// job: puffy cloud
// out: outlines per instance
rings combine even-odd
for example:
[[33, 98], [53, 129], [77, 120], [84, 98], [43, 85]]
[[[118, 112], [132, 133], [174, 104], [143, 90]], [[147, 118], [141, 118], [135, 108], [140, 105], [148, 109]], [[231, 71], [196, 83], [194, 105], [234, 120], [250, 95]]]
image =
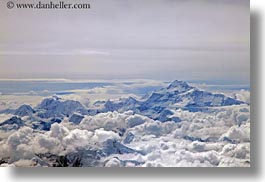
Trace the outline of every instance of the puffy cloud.
[[32, 129], [27, 127], [23, 127], [16, 132], [9, 136], [6, 142], [3, 147], [8, 149], [8, 151], [10, 158], [10, 162], [15, 161], [20, 159], [24, 159], [32, 156], [31, 149], [31, 143], [33, 135], [33, 131]]
[[68, 135], [63, 138], [63, 145], [64, 145], [69, 148], [73, 150], [75, 148], [87, 146], [90, 144], [90, 140], [93, 135], [93, 133], [86, 130], [75, 129], [71, 131], [70, 131]]
[[121, 161], [116, 158], [112, 158], [106, 161], [104, 166], [107, 167], [121, 167]]
[[233, 94], [234, 98], [238, 99], [239, 100], [249, 103], [250, 103], [250, 91], [244, 90], [243, 89], [241, 90], [240, 91]]
[[250, 123], [249, 105], [240, 105], [238, 106], [231, 106], [211, 109], [209, 112], [193, 112], [178, 110], [174, 112], [174, 116], [179, 117], [182, 121], [175, 133], [176, 137], [182, 137], [188, 135], [193, 137], [205, 139], [209, 139], [218, 138], [228, 131], [228, 129], [235, 125], [242, 125]]
[[[173, 166], [185, 167], [210, 166], [249, 166], [250, 156], [250, 127], [249, 106], [247, 105], [214, 108], [211, 112], [192, 112], [181, 110], [174, 111], [173, 116], [179, 117], [182, 121], [176, 123], [172, 121], [163, 122], [157, 121], [130, 111], [122, 113], [114, 112], [101, 113], [94, 116], [85, 116], [79, 125], [72, 125], [66, 118], [60, 124], [56, 123], [52, 124], [50, 131], [45, 131], [37, 132], [30, 128], [24, 127], [4, 138], [0, 143], [0, 159], [8, 159], [7, 163], [17, 166], [26, 166], [37, 165], [48, 166], [50, 161], [43, 161], [37, 158], [36, 154], [68, 155], [82, 151], [93, 150], [98, 151], [95, 153], [79, 153], [82, 158], [82, 164], [88, 167], [91, 163], [88, 156], [95, 155], [95, 160], [99, 160], [99, 165], [111, 167], [118, 166], [144, 166], [148, 167]], [[104, 152], [109, 145], [106, 145], [106, 141], [117, 142], [117, 145], [111, 147], [117, 153], [112, 153], [101, 155], [99, 151]], [[121, 152], [117, 152], [121, 149], [115, 147], [122, 147], [130, 153]], [[128, 136], [132, 136], [129, 142], [124, 142]]]
[[120, 136], [116, 133], [111, 131], [106, 131], [103, 128], [95, 130], [94, 134], [92, 138], [92, 140], [96, 143], [103, 143], [103, 142], [108, 140], [109, 139], [118, 139], [119, 137]]
[[222, 155], [230, 157], [235, 157], [241, 159], [243, 159], [247, 157], [248, 154], [249, 156], [249, 146], [250, 148], [249, 144], [244, 143], [242, 144], [228, 144], [224, 146], [221, 152]]
[[239, 127], [240, 126], [233, 126], [230, 128], [229, 129], [226, 133], [221, 136], [221, 139], [227, 138], [233, 141], [242, 142], [250, 142], [250, 123], [248, 123]]
[[58, 138], [50, 137], [46, 135], [37, 135], [34, 139], [33, 148], [34, 146], [34, 152], [37, 154], [45, 154], [45, 153], [60, 154], [62, 150], [63, 152], [63, 147], [62, 147], [59, 139]]
[[69, 133], [69, 130], [65, 127], [57, 123], [55, 123], [51, 125], [51, 128], [49, 134], [50, 137], [57, 138], [61, 140], [63, 140], [61, 139]]
[[130, 115], [126, 114], [128, 113], [120, 114], [117, 112], [109, 112], [107, 113], [101, 113], [94, 116], [85, 116], [85, 118], [81, 121], [80, 126], [88, 130], [90, 130], [92, 131], [96, 129], [103, 128], [106, 130], [114, 130], [118, 128], [124, 128], [125, 126], [125, 119]]
[[195, 153], [188, 151], [184, 150], [180, 150], [175, 153], [176, 156], [177, 154], [176, 162], [178, 162], [180, 166], [183, 166], [183, 162], [187, 163], [184, 165], [187, 166], [193, 166], [195, 167], [200, 166], [201, 163], [203, 167], [204, 166], [217, 166], [219, 163], [220, 159], [219, 154], [215, 151], [209, 151], [205, 152]]

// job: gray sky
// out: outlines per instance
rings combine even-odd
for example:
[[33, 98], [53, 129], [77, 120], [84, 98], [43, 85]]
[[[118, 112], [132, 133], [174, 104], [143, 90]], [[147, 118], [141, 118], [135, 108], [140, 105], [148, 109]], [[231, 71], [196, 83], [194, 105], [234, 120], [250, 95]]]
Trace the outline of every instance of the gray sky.
[[[52, 10], [6, 9], [6, 0], [0, 2], [0, 78], [72, 78], [85, 79], [136, 78], [172, 80], [174, 79], [193, 80], [229, 80], [248, 83], [250, 74], [250, 62], [249, 57], [250, 41], [249, 0], [244, 0], [156, 0], [97, 0], [93, 1], [79, 0], [65, 0], [65, 2], [88, 2], [92, 5], [90, 10]], [[22, 0], [18, 2], [35, 2], [31, 0]]]

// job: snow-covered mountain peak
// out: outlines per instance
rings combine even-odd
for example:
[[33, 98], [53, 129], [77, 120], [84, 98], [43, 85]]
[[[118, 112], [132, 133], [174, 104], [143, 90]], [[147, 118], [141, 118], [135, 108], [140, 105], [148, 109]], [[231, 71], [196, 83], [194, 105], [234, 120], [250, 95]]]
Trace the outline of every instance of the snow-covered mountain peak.
[[29, 116], [35, 112], [33, 108], [29, 105], [23, 104], [25, 105], [21, 105], [16, 111], [15, 109], [14, 115], [21, 116], [21, 117], [25, 116]]
[[170, 86], [166, 87], [166, 90], [173, 91], [178, 91], [180, 93], [188, 91], [192, 89], [194, 89], [194, 87], [190, 86], [190, 85], [183, 81], [177, 80], [174, 81], [170, 84], [168, 85]]
[[37, 108], [37, 109], [43, 111], [38, 113], [38, 116], [42, 118], [59, 117], [65, 116], [69, 116], [73, 114], [74, 112], [78, 112], [82, 114], [87, 114], [87, 110], [86, 109], [79, 101], [71, 100], [63, 100], [58, 97], [53, 97], [55, 96], [48, 98], [46, 98], [43, 100], [41, 102]]

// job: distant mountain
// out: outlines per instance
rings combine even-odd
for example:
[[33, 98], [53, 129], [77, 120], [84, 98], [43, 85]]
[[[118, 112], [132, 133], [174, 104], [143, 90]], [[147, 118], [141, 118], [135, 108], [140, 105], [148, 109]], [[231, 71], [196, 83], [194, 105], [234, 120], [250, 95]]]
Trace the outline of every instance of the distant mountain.
[[[18, 109], [14, 110], [7, 110], [4, 113], [16, 115], [0, 124], [0, 130], [9, 130], [18, 129], [23, 126], [27, 126], [39, 130], [44, 130], [48, 131], [53, 123], [60, 123], [64, 117], [69, 117], [71, 122], [75, 124], [79, 124], [83, 118], [83, 115], [89, 114], [87, 110], [80, 102], [72, 100], [63, 100], [56, 96], [49, 98], [45, 98], [34, 110], [31, 106], [27, 105], [21, 105]], [[20, 118], [26, 116], [27, 118], [25, 122]]]
[[17, 115], [0, 124], [2, 129], [6, 129], [9, 124], [11, 128], [19, 128], [25, 124], [19, 117], [28, 116], [26, 125], [36, 129], [45, 130], [49, 130], [52, 123], [60, 123], [63, 119], [65, 117], [69, 118], [69, 121], [74, 124], [78, 124], [81, 122], [85, 115], [94, 115], [98, 113], [102, 113], [112, 111], [124, 112], [130, 110], [131, 110], [135, 113], [163, 122], [168, 121], [181, 122], [180, 118], [171, 116], [174, 110], [181, 109], [188, 110], [193, 112], [200, 111], [207, 111], [207, 109], [222, 106], [237, 105], [245, 103], [222, 94], [216, 94], [201, 90], [192, 86], [185, 82], [176, 80], [164, 88], [149, 93], [140, 99], [138, 100], [132, 97], [119, 99], [120, 100], [97, 101], [92, 108], [85, 108], [80, 102], [72, 100], [63, 100], [57, 96], [43, 99], [41, 103], [35, 108], [28, 105], [22, 105], [17, 109], [8, 111], [7, 113]]
[[16, 116], [14, 116], [9, 119], [1, 123], [0, 124], [0, 130], [8, 131], [11, 130], [17, 130], [25, 125], [25, 122]]
[[75, 113], [69, 118], [69, 122], [76, 124], [79, 124], [82, 120], [84, 117], [84, 116], [77, 113]]
[[43, 100], [37, 108], [38, 112], [38, 117], [42, 118], [61, 117], [65, 117], [63, 116], [69, 117], [74, 113], [76, 112], [84, 115], [87, 114], [87, 110], [80, 102], [72, 100], [61, 100], [59, 97], [55, 96], [51, 97], [53, 98], [47, 98]]
[[176, 80], [177, 81], [172, 82], [168, 87], [164, 88], [161, 89], [150, 94], [147, 98], [141, 105], [142, 109], [148, 108], [163, 107], [185, 108], [194, 107], [216, 107], [221, 106], [236, 105], [244, 103], [244, 102], [228, 97], [222, 94], [214, 94], [206, 91], [200, 90], [196, 88], [191, 86], [185, 82]]
[[21, 106], [17, 109], [15, 110], [14, 115], [20, 116], [21, 117], [25, 116], [29, 116], [33, 114], [34, 112], [35, 114], [35, 111], [31, 106], [27, 105], [23, 105]]
[[128, 97], [130, 98], [124, 98], [119, 100], [118, 102], [108, 101], [104, 104], [104, 108], [103, 111], [116, 111], [123, 110], [121, 111], [132, 110], [136, 110], [134, 109], [138, 106], [140, 106], [141, 102], [132, 97]]
[[[176, 80], [170, 84], [166, 87], [158, 90], [147, 94], [141, 100], [137, 100], [131, 97], [125, 99], [121, 99], [117, 101], [108, 101], [104, 103], [100, 103], [104, 105], [94, 113], [112, 111], [123, 111], [132, 110], [136, 113], [144, 115], [152, 118], [153, 119], [157, 119], [161, 121], [165, 121], [169, 119], [167, 116], [172, 114], [171, 109], [175, 110], [180, 108], [191, 111], [200, 111], [207, 108], [223, 106], [236, 105], [243, 104], [244, 102], [226, 96], [222, 94], [216, 94], [201, 90], [192, 86], [185, 82]], [[178, 122], [178, 118], [173, 118]]]

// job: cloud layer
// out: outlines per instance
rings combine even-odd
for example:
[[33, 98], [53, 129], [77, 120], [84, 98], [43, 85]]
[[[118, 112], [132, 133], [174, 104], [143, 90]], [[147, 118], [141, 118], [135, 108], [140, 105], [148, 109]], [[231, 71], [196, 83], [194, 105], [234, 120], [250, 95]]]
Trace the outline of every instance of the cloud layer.
[[[66, 119], [61, 124], [55, 123], [51, 126], [50, 131], [43, 132], [39, 132], [27, 127], [24, 127], [13, 133], [6, 136], [0, 143], [0, 158], [7, 161], [2, 166], [10, 165], [21, 166], [35, 165], [48, 166], [54, 163], [51, 159], [43, 157], [42, 155], [70, 156], [73, 155], [82, 156], [81, 162], [83, 166], [91, 165], [91, 154], [99, 166], [144, 166], [148, 167], [173, 166], [177, 167], [220, 166], [249, 166], [250, 158], [250, 127], [249, 108], [245, 105], [223, 107], [212, 113], [191, 112], [180, 110], [176, 111], [174, 115], [180, 117], [182, 121], [181, 123], [155, 121], [147, 117], [135, 114], [131, 111], [123, 113], [113, 112], [103, 113], [92, 116], [86, 116], [79, 125], [71, 123]], [[86, 156], [82, 151], [86, 150]], [[97, 150], [97, 154], [92, 152]]]
[[[107, 2], [101, 0], [92, 1], [90, 10], [68, 11], [58, 11], [54, 10], [34, 11], [25, 10], [9, 11], [4, 4], [1, 8], [0, 24], [2, 28], [0, 32], [0, 51], [1, 63], [0, 78], [95, 78], [99, 79], [114, 78], [140, 78], [171, 79], [175, 78], [184, 79], [202, 79], [237, 80], [249, 83], [249, 1], [244, 0], [231, 3], [220, 1], [196, 0], [186, 1], [156, 0], [151, 3], [147, 1], [132, 1], [111, 0]], [[23, 34], [18, 34], [17, 29], [23, 29]]]

